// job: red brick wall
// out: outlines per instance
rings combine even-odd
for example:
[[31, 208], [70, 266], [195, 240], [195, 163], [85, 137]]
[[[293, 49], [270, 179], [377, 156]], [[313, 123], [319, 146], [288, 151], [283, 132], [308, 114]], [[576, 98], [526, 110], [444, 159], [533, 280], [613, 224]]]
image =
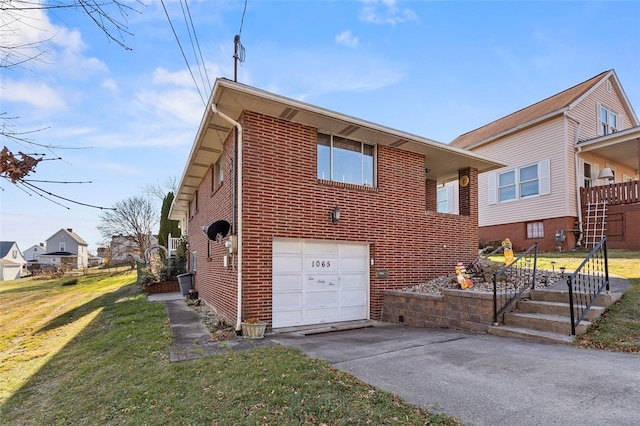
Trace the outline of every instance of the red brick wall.
[[[544, 228], [544, 238], [527, 239], [527, 222], [519, 222], [499, 225], [479, 227], [479, 239], [481, 243], [485, 243], [504, 240], [506, 238], [510, 239], [516, 252], [520, 251], [524, 251], [536, 242], [538, 242], [538, 250], [543, 252], [558, 251], [558, 245], [555, 241], [555, 232], [561, 230], [570, 230], [575, 228], [576, 217], [562, 217], [560, 218], [546, 219], [542, 220]], [[563, 250], [574, 249], [576, 244], [576, 235], [572, 232], [564, 232], [565, 240], [561, 246]]]
[[[377, 156], [377, 187], [373, 188], [318, 180], [316, 176], [317, 129], [246, 111], [241, 118], [244, 133], [243, 262], [243, 318], [254, 317], [271, 321], [272, 238], [276, 237], [365, 242], [370, 244], [370, 255], [375, 261], [370, 278], [370, 316], [374, 319], [381, 319], [384, 290], [403, 288], [452, 271], [457, 261], [469, 262], [477, 253], [477, 174], [475, 170], [464, 171], [470, 178], [470, 184], [464, 191], [472, 197], [470, 202], [460, 200], [470, 215], [454, 215], [425, 211], [428, 199], [435, 200], [435, 185], [425, 185], [424, 155], [378, 145]], [[231, 174], [225, 166], [224, 188], [211, 196], [205, 196], [211, 177], [207, 175], [200, 186], [200, 200], [199, 211], [189, 224], [190, 250], [198, 250], [198, 269], [195, 282], [201, 298], [230, 319], [235, 319], [236, 285], [234, 270], [221, 268], [223, 251], [216, 243], [212, 261], [206, 261], [206, 237], [198, 228], [219, 219], [230, 220]], [[331, 224], [329, 213], [337, 204], [343, 211], [339, 223]], [[389, 270], [389, 279], [380, 279], [375, 276], [378, 269]], [[225, 144], [225, 152], [231, 151], [229, 139]], [[226, 154], [225, 164], [230, 164], [230, 155]], [[434, 192], [427, 197], [425, 187]]]

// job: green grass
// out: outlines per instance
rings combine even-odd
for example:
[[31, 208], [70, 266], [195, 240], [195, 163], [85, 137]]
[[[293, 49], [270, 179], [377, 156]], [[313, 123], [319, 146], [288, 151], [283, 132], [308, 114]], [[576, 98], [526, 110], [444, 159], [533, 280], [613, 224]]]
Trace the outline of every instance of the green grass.
[[[444, 415], [435, 415], [406, 403], [393, 394], [381, 391], [321, 361], [312, 359], [295, 350], [276, 345], [243, 352], [234, 352], [178, 363], [169, 363], [169, 349], [172, 339], [164, 304], [147, 302], [132, 272], [76, 277], [73, 283], [67, 278], [44, 281], [22, 280], [0, 283], [0, 424], [5, 425], [262, 425], [306, 424], [349, 425], [367, 424], [390, 425], [459, 424], [456, 420]], [[576, 340], [575, 345], [609, 350], [640, 352], [640, 251], [609, 250], [610, 272], [631, 279], [631, 288], [587, 334]], [[551, 261], [570, 270], [578, 266], [586, 252], [541, 253], [538, 266], [551, 268]]]
[[14, 281], [0, 286], [0, 320], [3, 346], [0, 352], [0, 425], [261, 425], [316, 424], [347, 425], [370, 424], [417, 425], [430, 424], [453, 425], [459, 422], [444, 415], [431, 415], [426, 411], [406, 403], [393, 394], [381, 391], [331, 367], [325, 362], [312, 359], [295, 350], [276, 345], [243, 352], [233, 352], [180, 363], [170, 363], [168, 357], [172, 340], [164, 303], [148, 303], [135, 284], [133, 273], [98, 277], [82, 277], [73, 285], [65, 285], [65, 279], [48, 281]]

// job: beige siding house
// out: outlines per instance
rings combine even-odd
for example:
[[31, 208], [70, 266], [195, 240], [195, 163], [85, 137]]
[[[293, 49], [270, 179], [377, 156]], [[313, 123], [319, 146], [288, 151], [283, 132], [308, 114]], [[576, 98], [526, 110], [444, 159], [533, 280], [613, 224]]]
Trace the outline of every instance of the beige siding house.
[[82, 269], [88, 267], [88, 243], [70, 228], [59, 230], [46, 240], [47, 253], [41, 254], [39, 258], [40, 263], [53, 265], [60, 268], [71, 269]]
[[638, 178], [640, 143], [640, 123], [614, 71], [609, 70], [562, 92], [456, 138], [451, 144], [507, 163], [508, 167], [479, 175], [479, 236], [482, 243], [510, 238], [516, 249], [523, 250], [538, 241], [540, 250], [570, 249], [578, 246], [589, 246], [602, 235], [608, 235], [611, 247], [640, 248], [640, 238], [631, 224], [639, 218]]

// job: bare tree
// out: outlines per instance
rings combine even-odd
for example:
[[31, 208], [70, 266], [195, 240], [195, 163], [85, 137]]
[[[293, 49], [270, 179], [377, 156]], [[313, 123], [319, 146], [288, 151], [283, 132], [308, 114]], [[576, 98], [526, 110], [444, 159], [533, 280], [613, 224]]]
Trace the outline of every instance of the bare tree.
[[161, 204], [169, 192], [176, 193], [178, 184], [178, 178], [175, 176], [168, 176], [161, 182], [158, 180], [152, 183], [147, 183], [144, 187], [142, 191], [146, 196], [152, 197], [158, 200]]
[[[24, 68], [30, 61], [45, 61], [47, 56], [46, 47], [47, 42], [51, 41], [51, 37], [40, 40], [24, 39], [20, 31], [26, 27], [32, 29], [38, 26], [38, 18], [34, 16], [34, 11], [60, 12], [65, 11], [84, 13], [106, 36], [108, 40], [127, 50], [132, 50], [125, 44], [124, 35], [132, 35], [127, 26], [127, 20], [130, 13], [141, 13], [133, 6], [144, 6], [140, 0], [130, 1], [110, 0], [0, 0], [0, 69]], [[25, 178], [34, 173], [37, 165], [44, 159], [45, 154], [37, 152], [38, 147], [50, 150], [55, 148], [62, 149], [63, 147], [37, 143], [23, 136], [34, 131], [23, 132], [14, 130], [18, 117], [8, 117], [5, 111], [0, 111], [0, 133], [9, 143], [3, 146], [0, 168], [0, 177], [20, 187], [28, 193], [34, 193], [59, 204], [50, 197], [54, 197], [66, 201], [91, 207], [102, 208], [67, 199], [43, 190]], [[13, 144], [28, 148], [27, 152], [18, 151], [15, 155]], [[48, 183], [88, 183], [86, 182], [52, 182]], [[61, 160], [59, 157], [48, 160]]]
[[111, 242], [111, 254], [112, 262], [137, 260], [142, 258], [145, 252], [152, 244], [152, 233], [159, 221], [159, 214], [155, 205], [149, 198], [134, 196], [118, 202], [114, 206], [116, 210], [103, 212], [100, 217], [101, 222], [97, 227], [104, 239]]

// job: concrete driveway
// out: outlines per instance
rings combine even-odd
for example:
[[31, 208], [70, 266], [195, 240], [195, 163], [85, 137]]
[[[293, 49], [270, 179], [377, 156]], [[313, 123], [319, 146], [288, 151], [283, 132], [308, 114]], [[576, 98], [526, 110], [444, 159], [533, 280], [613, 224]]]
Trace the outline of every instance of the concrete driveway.
[[372, 385], [400, 396], [410, 403], [456, 417], [467, 425], [640, 425], [640, 355], [577, 348], [561, 345], [529, 342], [524, 340], [438, 329], [415, 328], [396, 324], [374, 323], [373, 327], [320, 334], [284, 333], [270, 335], [269, 339], [286, 346], [297, 348], [312, 357], [322, 359]]

